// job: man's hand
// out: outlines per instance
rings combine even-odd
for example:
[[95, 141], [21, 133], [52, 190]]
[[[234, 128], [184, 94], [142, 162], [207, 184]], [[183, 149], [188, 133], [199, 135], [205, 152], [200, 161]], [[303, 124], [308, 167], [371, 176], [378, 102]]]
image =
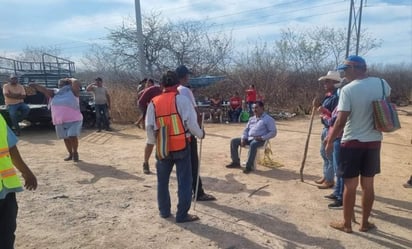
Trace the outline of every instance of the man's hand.
[[264, 141], [264, 139], [260, 136], [258, 137], [254, 137], [254, 140], [260, 141]]
[[22, 175], [25, 181], [25, 183], [24, 185], [26, 189], [31, 190], [35, 190], [37, 187], [37, 180], [33, 173], [30, 171], [23, 173]]
[[328, 156], [332, 155], [333, 149], [333, 141], [331, 142], [330, 143], [329, 139], [325, 139], [323, 142], [323, 143], [325, 147], [325, 151], [327, 156]]
[[242, 138], [240, 145], [242, 147], [244, 147], [246, 145], [246, 141], [243, 139]]

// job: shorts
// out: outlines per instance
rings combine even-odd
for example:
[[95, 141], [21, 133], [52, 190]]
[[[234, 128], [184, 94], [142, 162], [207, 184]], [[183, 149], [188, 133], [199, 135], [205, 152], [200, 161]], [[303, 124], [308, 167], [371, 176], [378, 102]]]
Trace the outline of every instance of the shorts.
[[338, 172], [338, 176], [345, 178], [352, 178], [357, 177], [360, 175], [366, 177], [372, 177], [379, 173], [380, 173], [380, 153], [381, 143], [380, 141], [372, 142], [360, 142], [356, 140], [341, 142], [339, 163]]
[[69, 122], [57, 125], [55, 125], [56, 134], [59, 140], [60, 139], [65, 139], [69, 137], [76, 137], [80, 136], [82, 125], [82, 120], [79, 121]]

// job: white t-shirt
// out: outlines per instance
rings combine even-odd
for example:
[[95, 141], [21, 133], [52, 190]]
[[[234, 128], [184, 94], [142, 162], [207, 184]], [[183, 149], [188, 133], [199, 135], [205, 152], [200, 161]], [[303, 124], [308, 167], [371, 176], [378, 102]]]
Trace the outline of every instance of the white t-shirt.
[[[380, 78], [371, 77], [359, 80], [355, 80], [344, 86], [341, 91], [337, 111], [350, 111], [347, 122], [346, 122], [342, 139], [342, 142], [352, 140], [358, 140], [361, 142], [382, 141], [382, 133], [374, 128], [373, 112], [372, 101], [382, 99], [383, 92]], [[383, 80], [386, 98], [390, 95], [391, 89], [387, 82]]]
[[180, 95], [186, 96], [190, 101], [193, 105], [193, 107], [197, 107], [197, 105], [193, 94], [191, 90], [188, 88], [182, 85], [179, 85], [177, 89]]
[[[203, 130], [201, 130], [197, 122], [197, 117], [195, 109], [191, 106], [188, 98], [183, 96], [179, 94], [176, 97], [176, 102], [177, 110], [182, 120], [185, 130], [189, 130], [190, 133], [199, 138], [203, 138]], [[159, 129], [156, 124], [155, 110], [154, 107], [153, 102], [150, 102], [147, 110], [145, 122], [146, 129], [147, 135], [147, 139], [146, 144], [155, 144], [156, 142], [155, 132]], [[191, 136], [188, 133], [187, 136]]]

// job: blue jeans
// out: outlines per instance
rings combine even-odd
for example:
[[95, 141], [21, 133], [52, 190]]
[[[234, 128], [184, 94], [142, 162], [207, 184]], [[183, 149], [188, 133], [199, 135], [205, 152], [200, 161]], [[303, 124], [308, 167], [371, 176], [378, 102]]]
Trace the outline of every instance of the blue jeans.
[[20, 131], [20, 127], [19, 127], [18, 123], [25, 119], [28, 115], [30, 111], [30, 109], [26, 103], [22, 102], [17, 104], [8, 105], [8, 110], [10, 118], [12, 122], [13, 127], [18, 131]]
[[332, 157], [331, 157], [326, 154], [325, 147], [323, 142], [326, 137], [328, 132], [328, 128], [323, 128], [321, 136], [321, 142], [320, 153], [323, 160], [324, 161], [323, 166], [323, 174], [326, 182], [333, 182], [335, 173], [334, 172], [333, 160]]
[[[249, 145], [248, 158], [247, 157], [246, 168], [248, 169], [252, 169], [256, 156], [257, 152], [257, 148], [263, 146], [265, 142], [266, 141], [264, 141], [251, 140], [246, 142], [247, 145]], [[231, 158], [233, 163], [239, 163], [240, 165], [240, 160], [238, 150], [241, 143], [241, 138], [233, 138], [231, 141], [231, 148], [230, 146], [231, 152]]]
[[249, 114], [252, 115], [254, 114], [252, 109], [253, 105], [255, 102], [247, 102], [248, 110]]
[[230, 119], [230, 122], [239, 122], [239, 118], [240, 114], [242, 111], [242, 109], [240, 108], [233, 110], [232, 109], [228, 111], [228, 115]]
[[107, 104], [95, 104], [97, 126], [99, 130], [102, 129], [102, 124], [105, 129], [109, 129], [109, 117]]
[[160, 212], [160, 216], [165, 218], [170, 216], [171, 212], [171, 203], [169, 189], [169, 182], [171, 173], [174, 165], [176, 165], [176, 173], [178, 185], [178, 201], [176, 217], [177, 222], [183, 221], [187, 215], [191, 205], [192, 187], [192, 173], [190, 153], [190, 147], [187, 145], [185, 150], [177, 153], [172, 153], [165, 159], [161, 160], [157, 160], [156, 165], [158, 186], [157, 191], [158, 207]]
[[336, 186], [335, 184], [333, 195], [337, 197], [338, 200], [343, 200], [343, 190], [344, 188], [343, 179], [342, 177], [338, 175], [338, 168], [339, 164], [340, 148], [341, 138], [336, 138], [333, 145], [333, 165], [336, 177]]

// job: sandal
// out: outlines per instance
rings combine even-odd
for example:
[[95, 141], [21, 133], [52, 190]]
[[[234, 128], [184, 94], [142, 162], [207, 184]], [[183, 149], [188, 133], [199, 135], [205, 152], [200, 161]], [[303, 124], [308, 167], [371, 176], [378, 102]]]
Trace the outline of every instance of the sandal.
[[185, 218], [181, 220], [176, 220], [177, 223], [181, 223], [190, 222], [194, 221], [199, 220], [199, 217], [195, 215], [187, 214]]
[[205, 193], [204, 194], [197, 197], [197, 201], [214, 201], [217, 199], [213, 196]]
[[376, 228], [375, 224], [368, 222], [366, 227], [362, 226], [359, 228], [359, 231], [362, 232], [366, 232], [373, 229], [377, 229]]
[[343, 222], [331, 222], [330, 224], [330, 228], [331, 227], [340, 231], [342, 231], [348, 233], [352, 233], [352, 228], [349, 228], [345, 227]]

